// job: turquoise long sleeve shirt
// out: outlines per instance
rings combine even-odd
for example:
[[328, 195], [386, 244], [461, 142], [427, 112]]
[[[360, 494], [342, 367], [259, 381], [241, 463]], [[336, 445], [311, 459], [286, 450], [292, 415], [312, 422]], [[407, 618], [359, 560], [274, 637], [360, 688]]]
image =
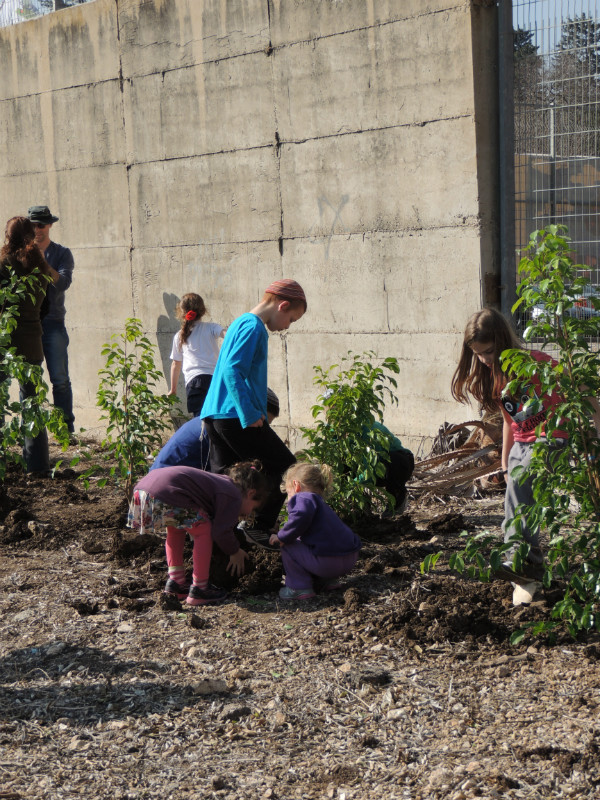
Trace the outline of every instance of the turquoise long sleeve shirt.
[[242, 427], [247, 427], [262, 417], [267, 418], [267, 381], [268, 335], [265, 325], [259, 317], [249, 311], [238, 318], [228, 327], [219, 355], [208, 393], [200, 414], [202, 418], [220, 419], [239, 418]]

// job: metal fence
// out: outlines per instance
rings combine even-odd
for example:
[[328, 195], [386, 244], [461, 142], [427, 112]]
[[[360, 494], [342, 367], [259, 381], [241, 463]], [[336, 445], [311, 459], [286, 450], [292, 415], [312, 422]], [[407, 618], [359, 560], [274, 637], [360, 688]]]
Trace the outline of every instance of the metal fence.
[[0, 0], [0, 27], [5, 27], [53, 12], [62, 9], [92, 1], [90, 0]]
[[[600, 286], [600, 10], [596, 0], [513, 0], [514, 139], [515, 223], [515, 242], [517, 254], [526, 246], [531, 232], [551, 223], [561, 223], [568, 227], [577, 262], [588, 266], [587, 275], [595, 286]], [[590, 305], [586, 312], [584, 299], [581, 313], [592, 313]]]

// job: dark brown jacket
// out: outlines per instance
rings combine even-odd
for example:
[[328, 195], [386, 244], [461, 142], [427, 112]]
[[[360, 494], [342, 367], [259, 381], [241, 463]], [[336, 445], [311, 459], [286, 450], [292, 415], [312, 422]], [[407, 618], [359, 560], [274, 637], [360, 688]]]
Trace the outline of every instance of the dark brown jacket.
[[[38, 278], [39, 284], [33, 293], [34, 297], [33, 301], [28, 292], [18, 304], [19, 315], [17, 319], [17, 326], [11, 335], [11, 346], [15, 346], [17, 354], [22, 355], [29, 363], [41, 363], [44, 357], [42, 345], [42, 329], [40, 311], [46, 291], [46, 283], [43, 278]], [[26, 268], [22, 262], [12, 256], [3, 260], [0, 264], [0, 282], [4, 283], [8, 279], [10, 272], [23, 277], [32, 271]]]

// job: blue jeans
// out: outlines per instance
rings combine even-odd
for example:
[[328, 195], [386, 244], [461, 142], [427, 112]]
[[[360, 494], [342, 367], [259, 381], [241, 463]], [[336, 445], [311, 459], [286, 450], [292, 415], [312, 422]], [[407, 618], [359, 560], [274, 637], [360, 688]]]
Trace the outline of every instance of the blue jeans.
[[[533, 453], [533, 443], [514, 442], [509, 454], [505, 498], [505, 517], [502, 527], [504, 534], [504, 542], [508, 543], [516, 531], [513, 526], [507, 523], [514, 518], [518, 505], [524, 505], [530, 507], [536, 502], [533, 493], [533, 479], [530, 474], [524, 481], [514, 480], [511, 476], [512, 470], [518, 466], [529, 470]], [[522, 528], [522, 538], [530, 547], [527, 561], [535, 565], [544, 565], [544, 556], [539, 541], [539, 529], [532, 529], [524, 522]], [[549, 466], [551, 467], [553, 454], [566, 445], [566, 439], [554, 437], [550, 440], [538, 438], [537, 442], [544, 442], [547, 448]], [[505, 552], [504, 557], [505, 562], [512, 561], [519, 545], [516, 541], [513, 546]]]
[[[24, 438], [22, 454], [26, 465], [26, 472], [46, 472], [50, 469], [48, 438], [46, 428], [44, 428], [35, 438], [27, 437]], [[25, 399], [31, 397], [35, 397], [35, 386], [31, 383], [19, 384], [19, 402], [22, 404]], [[0, 372], [0, 381], [5, 379], [5, 374]], [[31, 362], [37, 365], [41, 366], [41, 362]]]
[[62, 320], [43, 319], [42, 323], [43, 331], [42, 341], [47, 370], [52, 385], [54, 405], [62, 410], [69, 432], [74, 432], [74, 422], [72, 389], [69, 377], [68, 366], [68, 355], [67, 350], [69, 343], [68, 333]]
[[[45, 427], [35, 438], [24, 437], [23, 455], [26, 465], [27, 472], [44, 472], [48, 471], [50, 467], [49, 458], [49, 448], [47, 431]], [[19, 399], [22, 404], [27, 397], [35, 397], [35, 387], [30, 382], [20, 386]]]

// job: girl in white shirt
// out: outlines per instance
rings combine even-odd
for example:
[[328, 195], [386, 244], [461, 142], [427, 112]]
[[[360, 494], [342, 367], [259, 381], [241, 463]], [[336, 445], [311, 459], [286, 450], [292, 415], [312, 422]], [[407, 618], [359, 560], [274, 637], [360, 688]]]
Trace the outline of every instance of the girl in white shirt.
[[202, 318], [208, 313], [203, 298], [195, 293], [187, 293], [181, 299], [176, 308], [176, 315], [181, 321], [181, 330], [174, 336], [170, 357], [172, 361], [171, 368], [171, 387], [168, 395], [176, 395], [179, 377], [182, 370], [186, 389], [187, 403], [187, 410], [195, 416], [199, 414], [211, 382], [219, 352], [218, 339], [225, 336], [225, 328], [218, 323], [202, 322]]

